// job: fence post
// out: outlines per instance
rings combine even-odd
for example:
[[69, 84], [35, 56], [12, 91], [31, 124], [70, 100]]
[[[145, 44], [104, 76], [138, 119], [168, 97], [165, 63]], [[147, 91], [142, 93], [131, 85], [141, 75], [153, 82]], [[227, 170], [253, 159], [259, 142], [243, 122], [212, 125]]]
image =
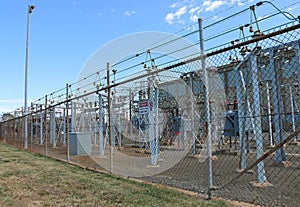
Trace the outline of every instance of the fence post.
[[107, 65], [107, 84], [108, 102], [108, 124], [109, 136], [110, 154], [110, 172], [112, 175], [113, 171], [113, 153], [112, 130], [112, 125], [111, 108], [111, 96], [110, 79], [110, 66], [108, 62]]
[[67, 149], [67, 162], [70, 162], [70, 157], [69, 140], [69, 94], [68, 96], [69, 90], [69, 85], [67, 82], [66, 87], [66, 114], [65, 118], [66, 116], [65, 130], [65, 134]]
[[32, 109], [33, 107], [31, 104], [30, 111], [30, 149], [32, 152], [32, 148], [33, 136], [33, 118], [34, 114]]
[[[28, 148], [28, 120], [27, 113], [27, 109], [24, 110], [26, 110], [24, 113], [24, 117], [25, 121], [24, 122], [24, 147], [23, 145], [24, 149], [26, 149]], [[25, 107], [27, 108], [27, 106]]]
[[48, 154], [47, 143], [48, 145], [47, 140], [47, 134], [48, 136], [47, 129], [48, 131], [47, 127], [48, 129], [47, 124], [47, 103], [48, 105], [47, 101], [49, 100], [47, 100], [48, 98], [46, 94], [45, 99], [45, 113], [44, 118], [45, 132], [45, 156], [49, 155]]
[[40, 144], [41, 146], [44, 142], [43, 141], [43, 116], [42, 105], [40, 105]]
[[203, 32], [202, 19], [200, 18], [198, 19], [199, 29], [200, 44], [201, 62], [201, 67], [203, 71], [204, 82], [205, 88], [205, 114], [207, 130], [206, 132], [207, 144], [208, 167], [208, 195], [210, 199], [211, 197], [211, 191], [213, 187], [212, 168], [212, 148], [211, 143], [212, 145], [211, 134], [211, 126], [210, 113], [209, 94], [208, 75], [207, 73], [205, 60], [206, 58], [204, 54], [205, 53], [204, 48], [204, 41]]

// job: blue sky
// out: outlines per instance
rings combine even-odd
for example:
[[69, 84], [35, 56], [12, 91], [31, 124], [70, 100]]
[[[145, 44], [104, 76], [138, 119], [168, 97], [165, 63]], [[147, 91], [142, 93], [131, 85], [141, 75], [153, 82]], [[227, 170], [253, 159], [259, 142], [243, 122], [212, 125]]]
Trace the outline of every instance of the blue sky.
[[[0, 113], [11, 111], [24, 105], [24, 85], [25, 51], [27, 20], [27, 7], [30, 3], [36, 6], [31, 15], [30, 43], [29, 50], [28, 96], [29, 102], [64, 87], [66, 83], [72, 83], [76, 81], [81, 69], [90, 56], [100, 47], [112, 40], [121, 36], [138, 32], [149, 31], [154, 31], [174, 33], [183, 28], [196, 22], [199, 17], [205, 19], [204, 24], [209, 24], [244, 8], [259, 1], [247, 0], [145, 0], [53, 0], [49, 1], [41, 0], [1, 0], [2, 8], [0, 14], [1, 29], [0, 48], [0, 68], [1, 72], [0, 91]], [[299, 12], [299, 0], [275, 0], [273, 3], [297, 16]], [[265, 12], [272, 12], [272, 7], [266, 7]], [[235, 20], [238, 26], [240, 20]]]

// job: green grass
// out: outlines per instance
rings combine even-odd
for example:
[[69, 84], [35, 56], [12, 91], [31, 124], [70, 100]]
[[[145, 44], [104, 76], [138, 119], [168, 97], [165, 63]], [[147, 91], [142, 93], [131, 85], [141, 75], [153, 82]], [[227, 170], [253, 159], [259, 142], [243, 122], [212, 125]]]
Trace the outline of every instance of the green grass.
[[78, 167], [74, 166], [47, 158], [25, 151], [20, 150], [0, 143], [0, 206], [150, 206], [217, 206], [226, 206], [225, 201], [210, 201], [202, 200], [196, 196], [190, 196], [177, 191], [137, 182], [112, 175], [102, 174], [84, 170]]

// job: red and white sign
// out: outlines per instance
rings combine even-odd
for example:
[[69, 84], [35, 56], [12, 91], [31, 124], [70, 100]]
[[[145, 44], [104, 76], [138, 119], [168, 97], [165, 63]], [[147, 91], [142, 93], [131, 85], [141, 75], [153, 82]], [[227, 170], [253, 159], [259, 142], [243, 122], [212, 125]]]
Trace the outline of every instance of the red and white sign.
[[139, 114], [149, 114], [150, 110], [150, 106], [148, 105], [150, 105], [148, 100], [143, 100], [139, 102]]

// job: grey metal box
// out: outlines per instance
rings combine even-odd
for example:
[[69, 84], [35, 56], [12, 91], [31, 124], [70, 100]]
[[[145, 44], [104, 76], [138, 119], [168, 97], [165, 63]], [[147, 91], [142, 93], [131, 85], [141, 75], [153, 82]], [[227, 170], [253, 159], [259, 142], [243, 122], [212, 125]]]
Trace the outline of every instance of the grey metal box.
[[69, 134], [69, 145], [70, 155], [91, 155], [92, 150], [91, 141], [91, 133], [87, 132], [72, 132], [70, 133]]

